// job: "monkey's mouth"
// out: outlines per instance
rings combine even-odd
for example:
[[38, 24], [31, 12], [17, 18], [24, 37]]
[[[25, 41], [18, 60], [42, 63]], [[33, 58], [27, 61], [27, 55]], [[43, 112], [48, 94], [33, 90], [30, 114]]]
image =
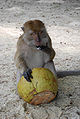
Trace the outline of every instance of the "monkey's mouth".
[[35, 44], [37, 49], [41, 50], [41, 41], [39, 41], [35, 40]]
[[36, 39], [35, 40], [35, 45], [37, 46], [41, 46], [41, 40], [42, 39], [38, 38]]
[[46, 46], [42, 46], [44, 45], [40, 46], [36, 46], [37, 49], [42, 50], [46, 49], [48, 47]]
[[41, 41], [35, 41], [35, 45], [37, 46], [41, 46]]
[[43, 45], [42, 46], [41, 40], [39, 41], [35, 40], [35, 44], [37, 49], [42, 50], [46, 48], [48, 47]]

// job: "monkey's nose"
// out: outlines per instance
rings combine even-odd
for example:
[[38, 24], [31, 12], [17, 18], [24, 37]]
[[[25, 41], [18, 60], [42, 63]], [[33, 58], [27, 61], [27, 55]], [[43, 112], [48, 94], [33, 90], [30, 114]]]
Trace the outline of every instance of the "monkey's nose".
[[40, 42], [41, 41], [38, 37], [37, 40], [37, 42]]
[[40, 42], [41, 40], [40, 35], [38, 33], [37, 42]]

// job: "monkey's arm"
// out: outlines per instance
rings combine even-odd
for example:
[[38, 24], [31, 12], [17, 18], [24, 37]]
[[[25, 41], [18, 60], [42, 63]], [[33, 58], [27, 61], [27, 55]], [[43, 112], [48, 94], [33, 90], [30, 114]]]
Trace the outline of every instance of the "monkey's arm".
[[53, 60], [55, 56], [55, 52], [53, 48], [52, 47], [51, 52], [50, 59]]
[[24, 56], [25, 49], [25, 45], [23, 40], [22, 37], [24, 36], [20, 36], [18, 41], [17, 44], [17, 50], [14, 58], [16, 66], [19, 71], [21, 75], [23, 75], [27, 81], [31, 82], [30, 78], [32, 78], [31, 72], [32, 73], [31, 69], [29, 69], [26, 63]]
[[14, 60], [17, 68], [19, 70], [22, 75], [23, 73], [27, 68], [27, 66], [25, 62], [23, 57], [22, 56], [22, 55], [17, 52], [16, 52]]
[[50, 53], [50, 59], [53, 60], [53, 58], [54, 58], [56, 53], [55, 52], [53, 48], [52, 49], [52, 45], [51, 38], [49, 36], [48, 34], [48, 41], [49, 39], [48, 46], [51, 50]]
[[48, 46], [43, 46], [42, 45], [41, 50], [49, 55], [50, 55], [50, 60], [54, 60], [53, 59], [55, 56], [55, 52], [53, 48], [49, 48]]
[[25, 62], [23, 57], [20, 56], [22, 55], [17, 55], [17, 51], [15, 57], [16, 66], [17, 68], [20, 72], [25, 78], [28, 82], [31, 82], [30, 78], [33, 78], [31, 74], [32, 73], [31, 68], [30, 70], [26, 64], [26, 62]]
[[17, 49], [14, 59], [17, 69], [19, 69], [20, 73], [22, 73], [23, 75], [23, 73], [27, 68], [26, 61], [25, 63], [24, 56], [24, 47], [25, 45], [23, 39], [23, 35], [21, 35], [18, 40], [17, 45]]
[[55, 52], [53, 48], [52, 47], [52, 43], [50, 38], [48, 34], [48, 42], [46, 46], [41, 46], [41, 50], [49, 55], [50, 55], [50, 61], [51, 59], [52, 61], [55, 56]]

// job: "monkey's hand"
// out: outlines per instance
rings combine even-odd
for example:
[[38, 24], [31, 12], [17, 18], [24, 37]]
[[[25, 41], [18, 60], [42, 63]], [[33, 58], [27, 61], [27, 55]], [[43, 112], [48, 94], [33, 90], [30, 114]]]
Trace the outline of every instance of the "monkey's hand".
[[37, 49], [41, 50], [46, 53], [48, 54], [52, 51], [51, 50], [48, 46], [37, 46], [36, 45]]
[[53, 59], [55, 56], [55, 52], [53, 48], [49, 48], [48, 46], [37, 46], [37, 49], [41, 50], [47, 54], [50, 55], [50, 60], [54, 60]]
[[31, 82], [31, 79], [29, 79], [34, 77], [31, 75], [32, 71], [31, 69], [26, 70], [28, 71], [24, 71], [23, 75], [25, 79], [29, 82]]
[[51, 49], [47, 46], [39, 46], [39, 49], [48, 54], [52, 53], [51, 52]]

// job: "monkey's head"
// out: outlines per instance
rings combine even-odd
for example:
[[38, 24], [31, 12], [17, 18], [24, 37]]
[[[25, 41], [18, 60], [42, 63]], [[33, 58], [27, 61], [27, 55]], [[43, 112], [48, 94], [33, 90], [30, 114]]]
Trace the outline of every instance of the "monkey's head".
[[34, 46], [32, 45], [37, 46], [43, 46], [41, 45], [46, 46], [48, 42], [48, 37], [47, 39], [48, 36], [46, 30], [46, 29], [43, 22], [39, 20], [32, 20], [27, 22], [23, 25], [22, 29], [24, 33], [23, 38], [25, 42], [26, 43], [31, 46]]

